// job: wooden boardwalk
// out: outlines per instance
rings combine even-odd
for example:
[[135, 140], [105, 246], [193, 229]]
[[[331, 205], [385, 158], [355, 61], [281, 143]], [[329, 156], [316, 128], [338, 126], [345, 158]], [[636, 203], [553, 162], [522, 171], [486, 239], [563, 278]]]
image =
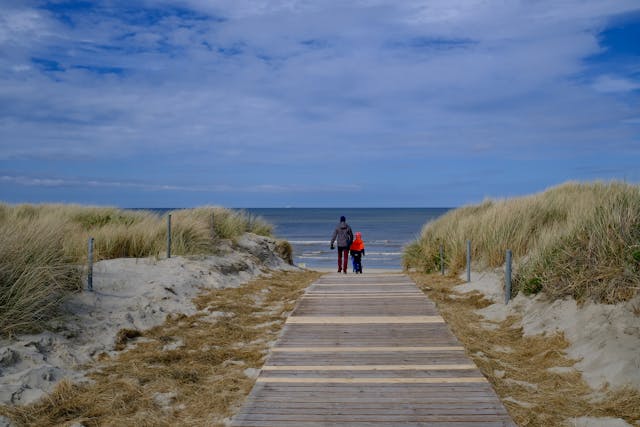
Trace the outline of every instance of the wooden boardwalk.
[[231, 423], [234, 427], [339, 426], [515, 426], [491, 386], [465, 354], [464, 349], [440, 317], [435, 306], [405, 274], [388, 274], [340, 275], [335, 273], [324, 276], [311, 285], [290, 317], [244, 405]]

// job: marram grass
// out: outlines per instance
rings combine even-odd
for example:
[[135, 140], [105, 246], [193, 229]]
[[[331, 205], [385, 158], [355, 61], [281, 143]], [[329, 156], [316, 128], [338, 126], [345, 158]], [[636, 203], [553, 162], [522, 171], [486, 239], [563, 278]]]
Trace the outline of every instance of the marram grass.
[[426, 272], [440, 269], [439, 246], [444, 245], [446, 266], [452, 274], [461, 271], [466, 263], [466, 241], [471, 239], [474, 268], [495, 268], [504, 265], [506, 249], [512, 249], [514, 257], [513, 292], [537, 293], [541, 291], [553, 298], [571, 296], [581, 301], [589, 299], [599, 302], [613, 303], [629, 299], [640, 289], [640, 186], [619, 182], [575, 183], [571, 182], [531, 196], [502, 200], [488, 200], [478, 205], [455, 209], [436, 220], [425, 225], [418, 240], [407, 246], [404, 253], [404, 266]]
[[[95, 237], [94, 261], [124, 257], [136, 257], [159, 256], [166, 253], [166, 218], [144, 211], [129, 211], [115, 208], [85, 207], [77, 205], [12, 205], [0, 204], [0, 312], [0, 336], [40, 329], [45, 322], [55, 315], [61, 300], [69, 293], [81, 289], [81, 270], [86, 263], [88, 237]], [[234, 239], [247, 232], [271, 236], [271, 226], [262, 219], [243, 212], [216, 207], [201, 208], [172, 211], [172, 255], [214, 254], [219, 239]]]

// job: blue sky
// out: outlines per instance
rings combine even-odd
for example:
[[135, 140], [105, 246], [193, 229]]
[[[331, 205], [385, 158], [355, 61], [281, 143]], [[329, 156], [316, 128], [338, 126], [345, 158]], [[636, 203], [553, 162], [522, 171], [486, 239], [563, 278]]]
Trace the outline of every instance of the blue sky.
[[66, 202], [134, 207], [177, 207], [213, 204], [235, 207], [458, 206], [491, 197], [507, 197], [540, 191], [568, 180], [591, 181], [617, 179], [640, 183], [640, 3], [636, 0], [542, 0], [320, 1], [299, 0], [0, 1], [0, 200], [7, 202]]

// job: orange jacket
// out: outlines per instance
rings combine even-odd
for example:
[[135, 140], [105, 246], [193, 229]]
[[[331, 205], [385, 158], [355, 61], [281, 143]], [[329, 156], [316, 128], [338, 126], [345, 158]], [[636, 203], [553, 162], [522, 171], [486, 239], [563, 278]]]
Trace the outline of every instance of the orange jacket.
[[352, 243], [350, 247], [351, 252], [352, 251], [361, 251], [365, 249], [365, 246], [363, 241], [362, 238], [361, 232], [356, 232], [355, 235], [355, 239]]

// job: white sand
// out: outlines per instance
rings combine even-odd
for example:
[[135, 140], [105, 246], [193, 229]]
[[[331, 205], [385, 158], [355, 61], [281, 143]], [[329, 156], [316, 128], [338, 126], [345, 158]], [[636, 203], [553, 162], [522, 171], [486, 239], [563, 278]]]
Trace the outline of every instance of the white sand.
[[113, 352], [115, 336], [120, 329], [147, 329], [164, 322], [168, 314], [177, 313], [192, 314], [197, 311], [191, 300], [203, 290], [238, 286], [261, 274], [264, 269], [294, 269], [274, 254], [275, 240], [254, 235], [246, 234], [233, 249], [230, 243], [225, 243], [221, 255], [193, 258], [176, 257], [169, 259], [119, 259], [97, 262], [94, 267], [94, 292], [85, 291], [70, 298], [63, 307], [69, 314], [62, 320], [51, 323], [50, 331], [32, 335], [23, 335], [11, 340], [0, 340], [0, 403], [28, 404], [51, 390], [59, 380], [66, 377], [76, 381], [84, 379], [84, 371], [80, 366], [86, 364], [90, 367], [95, 357], [103, 352]]
[[[567, 353], [568, 357], [579, 361], [574, 366], [593, 390], [598, 391], [607, 383], [614, 389], [627, 385], [640, 390], [640, 316], [633, 312], [640, 309], [640, 294], [630, 301], [613, 305], [589, 303], [580, 306], [572, 299], [546, 301], [543, 295], [528, 297], [520, 294], [506, 306], [504, 302], [504, 272], [497, 270], [493, 272], [472, 274], [470, 283], [458, 286], [453, 289], [463, 293], [476, 290], [484, 294], [493, 304], [476, 312], [488, 321], [499, 322], [511, 315], [517, 315], [523, 319], [521, 324], [525, 335], [551, 334], [558, 331], [563, 333], [570, 344]], [[593, 427], [598, 426], [622, 426], [629, 425], [622, 420], [591, 418], [581, 418], [570, 421], [577, 426]]]
[[629, 385], [640, 390], [640, 317], [634, 313], [634, 307], [640, 308], [640, 296], [636, 296], [633, 300], [615, 305], [587, 303], [580, 307], [573, 299], [546, 301], [543, 295], [528, 297], [520, 294], [505, 307], [502, 274], [497, 272], [479, 273], [472, 274], [471, 283], [460, 285], [454, 289], [460, 292], [479, 291], [496, 303], [476, 312], [491, 321], [503, 321], [507, 316], [516, 314], [522, 317], [522, 326], [525, 335], [532, 335], [563, 332], [571, 345], [568, 350], [568, 357], [579, 360], [574, 367], [582, 373], [591, 388], [598, 389], [608, 383], [614, 387]]
[[569, 425], [573, 427], [629, 427], [630, 425], [623, 420], [609, 417], [595, 418], [597, 417], [581, 417], [569, 420]]

